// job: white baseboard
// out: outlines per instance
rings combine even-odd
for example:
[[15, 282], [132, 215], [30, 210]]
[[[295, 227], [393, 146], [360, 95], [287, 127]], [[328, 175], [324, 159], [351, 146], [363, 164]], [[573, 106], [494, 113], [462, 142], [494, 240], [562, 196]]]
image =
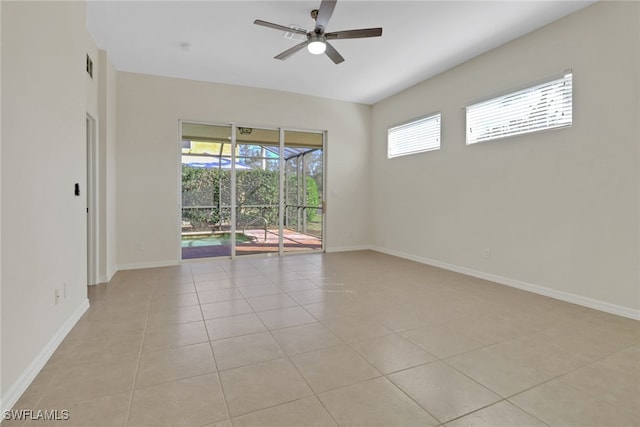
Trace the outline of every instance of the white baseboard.
[[475, 277], [487, 280], [508, 286], [572, 303], [605, 312], [625, 317], [636, 320], [640, 320], [640, 310], [614, 304], [571, 293], [532, 284], [518, 280], [459, 266], [440, 261], [413, 255], [380, 247], [373, 246], [372, 250], [429, 265]]
[[116, 267], [116, 271], [138, 269], [153, 268], [160, 267], [175, 266], [180, 265], [180, 260], [167, 260], [165, 261], [159, 261], [149, 262], [135, 263], [119, 265]]
[[113, 265], [112, 267], [108, 269], [107, 274], [107, 281], [104, 283], [111, 281], [111, 280], [117, 272], [117, 266]]
[[35, 359], [3, 396], [0, 400], [0, 405], [1, 413], [12, 408], [44, 366], [63, 340], [86, 311], [89, 307], [89, 300], [85, 299], [76, 310], [53, 336]]
[[356, 246], [350, 246], [336, 247], [326, 248], [325, 252], [328, 253], [344, 252], [357, 251], [370, 250], [373, 248], [369, 245], [358, 245]]
[[107, 272], [107, 274], [99, 276], [97, 285], [98, 284], [108, 283], [113, 277], [117, 271], [114, 267], [113, 269]]

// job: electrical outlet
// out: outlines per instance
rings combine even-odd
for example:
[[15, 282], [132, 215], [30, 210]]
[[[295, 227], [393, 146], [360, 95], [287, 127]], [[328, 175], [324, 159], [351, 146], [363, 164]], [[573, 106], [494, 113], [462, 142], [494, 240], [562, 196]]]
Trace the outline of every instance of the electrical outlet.
[[490, 248], [483, 248], [481, 251], [482, 257], [485, 259], [490, 259], [491, 257], [491, 252]]
[[137, 248], [139, 251], [143, 251], [144, 249], [144, 244], [140, 242], [138, 243], [137, 244]]
[[59, 304], [60, 296], [60, 291], [59, 289], [55, 289], [54, 292], [54, 305], [58, 305]]

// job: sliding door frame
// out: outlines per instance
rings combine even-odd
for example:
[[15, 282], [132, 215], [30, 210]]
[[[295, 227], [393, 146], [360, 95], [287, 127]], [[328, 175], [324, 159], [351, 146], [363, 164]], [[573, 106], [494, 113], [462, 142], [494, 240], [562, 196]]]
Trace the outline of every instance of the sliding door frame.
[[[242, 127], [275, 131], [279, 131], [279, 196], [278, 251], [266, 254], [241, 255], [242, 258], [250, 257], [281, 256], [316, 253], [321, 253], [325, 251], [326, 223], [326, 185], [327, 181], [326, 166], [327, 155], [326, 150], [327, 131], [282, 127], [272, 127], [260, 125], [250, 125], [233, 123], [223, 123], [181, 119], [178, 123], [178, 142], [177, 146], [178, 166], [177, 182], [178, 186], [178, 206], [179, 212], [177, 224], [178, 234], [177, 248], [178, 254], [178, 259], [181, 263], [201, 260], [224, 259], [235, 259], [239, 257], [236, 250], [237, 214], [236, 210], [237, 204], [236, 197], [237, 193], [236, 170], [237, 128]], [[182, 164], [181, 160], [182, 152], [183, 124], [193, 124], [210, 126], [229, 127], [231, 131], [230, 205], [231, 209], [230, 219], [231, 245], [231, 253], [230, 257], [225, 256], [208, 258], [182, 259], [181, 243], [182, 235]], [[284, 239], [285, 191], [285, 173], [286, 161], [284, 157], [285, 149], [285, 135], [286, 131], [322, 134], [322, 189], [321, 196], [322, 202], [321, 215], [322, 219], [321, 248], [302, 251], [284, 251]]]
[[230, 226], [231, 238], [230, 242], [231, 248], [231, 258], [233, 259], [237, 257], [236, 251], [237, 207], [237, 202], [236, 197], [237, 193], [236, 178], [236, 153], [237, 141], [236, 137], [237, 125], [234, 123], [231, 124], [231, 161], [230, 184], [230, 207], [231, 205]]

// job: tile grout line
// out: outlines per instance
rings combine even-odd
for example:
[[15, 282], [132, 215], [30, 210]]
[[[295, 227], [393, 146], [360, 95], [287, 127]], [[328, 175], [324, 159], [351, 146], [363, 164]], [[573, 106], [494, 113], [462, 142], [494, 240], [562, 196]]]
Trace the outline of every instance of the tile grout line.
[[[398, 336], [406, 340], [435, 358], [434, 360], [409, 367], [385, 374], [381, 372], [381, 377], [383, 377], [393, 385], [397, 389], [424, 411], [431, 416], [438, 422], [437, 426], [441, 426], [454, 420], [468, 415], [472, 413], [506, 400], [508, 398], [502, 398], [502, 396], [474, 379], [445, 362], [445, 359], [439, 357], [430, 352], [425, 348], [402, 336], [402, 333], [421, 328], [416, 328], [396, 331], [387, 327], [392, 332], [381, 336], [384, 337], [393, 335]], [[389, 375], [408, 370], [421, 366], [424, 366], [439, 361], [444, 362], [453, 369], [470, 379], [485, 389], [493, 393], [501, 399], [483, 407], [462, 415], [451, 420], [441, 421], [419, 403], [412, 398], [407, 392], [392, 381], [388, 376]], [[487, 344], [482, 347], [476, 348], [450, 356], [451, 357], [490, 347], [498, 343], [493, 343], [491, 344]], [[365, 357], [353, 347], [353, 343], [358, 341], [344, 341], [342, 338], [338, 337], [346, 345], [362, 357]], [[350, 386], [356, 384], [371, 380], [372, 379], [368, 379], [327, 391], [331, 391]], [[317, 319], [318, 322], [330, 330], [320, 319]], [[368, 340], [376, 337], [369, 337], [367, 338], [362, 338], [360, 341]], [[343, 316], [337, 316], [334, 318], [338, 319], [341, 317], [350, 317], [347, 315]], [[460, 331], [456, 330], [456, 331], [466, 337], [468, 336]], [[386, 327], [383, 323], [379, 323], [383, 326]]]
[[[302, 374], [289, 355], [284, 350], [270, 329], [266, 325], [255, 310], [252, 305], [248, 303], [256, 316], [274, 341], [278, 346], [284, 355], [284, 357], [271, 360], [287, 359], [298, 375], [305, 383], [313, 395], [303, 397], [286, 402], [281, 403], [239, 415], [238, 417], [243, 416], [279, 406], [306, 399], [310, 397], [315, 397], [329, 415], [336, 425], [339, 426], [333, 415], [325, 406], [307, 380]], [[269, 280], [275, 285], [288, 295], [277, 283], [270, 279]], [[302, 326], [304, 325], [295, 325], [290, 327]], [[276, 330], [287, 329], [285, 328], [281, 328]], [[233, 426], [233, 419], [231, 419], [232, 424]], [[300, 306], [304, 311], [304, 308], [299, 305]], [[257, 363], [263, 363], [262, 361]]]
[[[387, 377], [387, 375], [382, 372], [369, 361], [353, 347], [352, 343], [335, 334], [321, 319], [316, 318], [313, 314], [308, 312], [305, 307], [301, 305], [302, 308], [313, 317], [322, 325], [334, 334], [342, 343], [361, 357], [375, 370], [381, 375], [379, 376], [359, 381], [333, 389], [327, 390], [323, 393], [341, 389], [369, 381], [379, 378], [383, 378], [415, 404], [440, 424], [440, 420], [423, 407]], [[329, 410], [312, 388], [312, 390], [317, 399], [338, 425], [339, 425]], [[384, 336], [396, 335], [400, 336], [397, 332], [388, 328], [392, 333], [383, 335]], [[334, 318], [346, 317], [350, 317], [347, 315], [343, 316], [338, 316]], [[323, 289], [320, 285], [316, 285], [319, 289]], [[366, 338], [362, 340], [369, 339], [370, 338]]]
[[[506, 397], [470, 376], [453, 365], [451, 365], [447, 359], [441, 359], [441, 361], [451, 368], [478, 384], [500, 397], [502, 399], [487, 406], [486, 407], [494, 405], [503, 401], [506, 401], [532, 416], [544, 424], [548, 424], [535, 415], [526, 410], [510, 400], [509, 399], [519, 395], [557, 379], [569, 373], [582, 368], [583, 367], [576, 368], [567, 372], [557, 375], [542, 382], [533, 385], [522, 390], [507, 396]], [[483, 408], [469, 412], [472, 413], [485, 408]], [[514, 359], [507, 358], [512, 361], [518, 361]], [[535, 370], [542, 373], [545, 372]]]
[[127, 410], [127, 415], [125, 421], [125, 426], [129, 426], [131, 415], [131, 410], [133, 405], [133, 401], [137, 379], [145, 341], [146, 340], [146, 336], [149, 317], [153, 295], [156, 285], [154, 277], [153, 282], [153, 287], [151, 295], [149, 299], [147, 307], [147, 311], [145, 319], [145, 324], [142, 335], [142, 339], [140, 343], [140, 349], [139, 349], [133, 381], [131, 388]]
[[[231, 418], [227, 400], [226, 395], [223, 384], [220, 377], [220, 372], [219, 372], [217, 363], [213, 349], [211, 339], [207, 325], [202, 308], [202, 303], [200, 302], [200, 298], [192, 268], [189, 267], [196, 292], [196, 296], [198, 300], [198, 304], [207, 336], [208, 340], [208, 345], [209, 351], [213, 360], [216, 375], [220, 388], [227, 418], [231, 423]], [[225, 420], [217, 420], [212, 423], [216, 423]], [[225, 272], [225, 274], [229, 274]]]
[[[305, 383], [311, 392], [313, 396], [320, 404], [336, 425], [337, 426], [341, 425], [337, 421], [332, 413], [328, 409], [319, 397], [308, 381], [300, 371], [297, 365], [292, 360], [290, 355], [285, 352], [276, 338], [273, 334], [272, 331], [267, 328], [268, 331], [272, 338], [278, 345], [286, 356], [287, 359], [291, 365], [295, 369], [299, 376]], [[299, 305], [304, 311], [309, 314], [312, 318], [317, 319], [313, 315], [306, 310], [302, 305]], [[291, 298], [287, 292], [283, 290], [286, 295]], [[262, 322], [262, 320], [258, 315], [258, 317]], [[298, 326], [303, 326], [301, 325], [295, 325]]]

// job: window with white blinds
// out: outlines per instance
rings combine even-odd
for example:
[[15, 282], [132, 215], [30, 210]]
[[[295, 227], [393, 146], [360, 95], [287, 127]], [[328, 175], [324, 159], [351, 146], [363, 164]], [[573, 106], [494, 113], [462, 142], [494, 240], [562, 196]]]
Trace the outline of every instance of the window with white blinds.
[[466, 108], [466, 141], [467, 145], [541, 130], [572, 126], [572, 75], [569, 71], [561, 78], [472, 105]]
[[414, 120], [410, 122], [392, 127], [388, 129], [388, 158], [392, 158], [407, 155], [438, 149], [440, 148], [441, 120], [441, 113]]

